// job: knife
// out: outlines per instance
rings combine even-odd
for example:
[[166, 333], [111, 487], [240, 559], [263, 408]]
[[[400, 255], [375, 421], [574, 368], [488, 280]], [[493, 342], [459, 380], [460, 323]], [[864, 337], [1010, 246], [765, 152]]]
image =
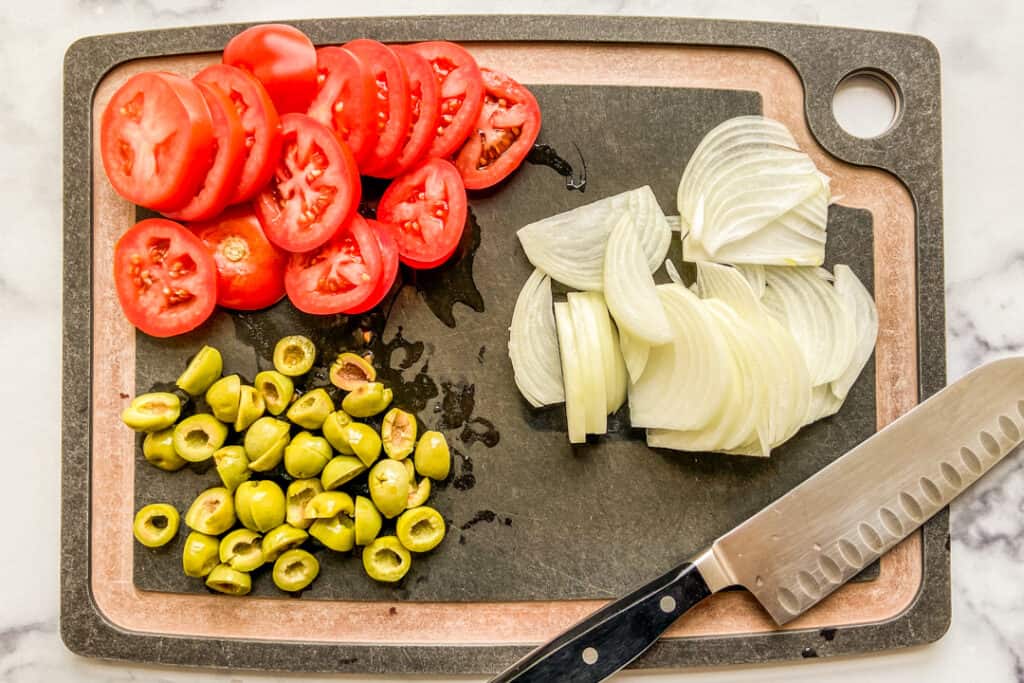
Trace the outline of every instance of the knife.
[[545, 645], [539, 647], [493, 679], [492, 683], [562, 682], [593, 683], [613, 675], [647, 650], [678, 617], [712, 594], [732, 585], [748, 589], [780, 626], [791, 621], [827, 596], [941, 510], [1021, 442], [1024, 431], [1024, 356], [990, 362], [961, 378], [895, 421], [714, 542], [710, 548], [595, 613]]

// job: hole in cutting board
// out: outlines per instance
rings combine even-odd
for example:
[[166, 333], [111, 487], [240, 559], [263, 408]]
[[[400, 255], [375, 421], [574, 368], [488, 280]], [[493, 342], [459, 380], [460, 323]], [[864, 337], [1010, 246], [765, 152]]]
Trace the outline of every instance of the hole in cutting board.
[[893, 81], [881, 73], [873, 71], [857, 71], [846, 76], [839, 83], [833, 96], [833, 114], [840, 126], [847, 132], [857, 137], [867, 139], [878, 137], [888, 132], [898, 119], [901, 107], [901, 100], [899, 92]]

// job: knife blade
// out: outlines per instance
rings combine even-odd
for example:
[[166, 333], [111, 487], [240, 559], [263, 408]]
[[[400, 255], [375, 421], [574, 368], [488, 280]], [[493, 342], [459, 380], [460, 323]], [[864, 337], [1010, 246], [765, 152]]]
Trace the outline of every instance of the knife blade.
[[606, 679], [642, 654], [682, 614], [713, 593], [730, 586], [741, 586], [750, 591], [778, 624], [783, 625], [812, 607], [906, 537], [994, 466], [1024, 439], [1024, 356], [993, 361], [970, 372], [883, 429], [714, 542], [708, 549], [600, 610], [545, 645], [538, 648], [491, 680], [496, 683], [565, 681], [591, 683]]

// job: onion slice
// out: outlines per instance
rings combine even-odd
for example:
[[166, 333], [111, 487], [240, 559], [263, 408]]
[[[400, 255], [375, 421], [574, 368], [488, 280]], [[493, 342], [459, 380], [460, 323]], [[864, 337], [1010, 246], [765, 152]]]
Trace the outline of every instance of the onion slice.
[[566, 295], [575, 336], [576, 350], [582, 371], [581, 379], [585, 414], [585, 429], [588, 434], [605, 434], [607, 430], [607, 393], [601, 341], [596, 319], [586, 292], [572, 292]]
[[577, 341], [569, 305], [565, 302], [558, 302], [553, 305], [558, 338], [563, 377], [565, 381], [565, 403], [568, 435], [570, 443], [582, 443], [586, 441], [586, 411], [584, 398], [583, 371], [580, 355], [577, 349]]
[[600, 293], [589, 292], [582, 294], [590, 308], [590, 313], [596, 322], [597, 336], [600, 348], [604, 373], [606, 396], [606, 404], [605, 413], [610, 414], [615, 412], [625, 403], [627, 392], [628, 376], [618, 335], [610, 316], [604, 299]]
[[630, 214], [624, 213], [617, 218], [608, 238], [604, 266], [604, 291], [608, 308], [620, 329], [625, 329], [630, 336], [654, 345], [668, 343], [672, 337], [672, 331], [655, 288], [655, 283], [647, 264]]
[[520, 292], [515, 305], [510, 326], [509, 355], [513, 367], [515, 383], [524, 397], [534, 408], [562, 402], [565, 398], [561, 366], [558, 351], [558, 341], [552, 305], [551, 279], [540, 270], [534, 270]]
[[853, 321], [854, 328], [857, 332], [857, 340], [849, 363], [840, 376], [831, 383], [831, 392], [841, 401], [845, 399], [850, 389], [863, 370], [874, 349], [878, 331], [878, 317], [876, 305], [871, 295], [850, 268], [845, 265], [835, 265], [834, 270], [834, 287], [844, 311]]
[[651, 345], [644, 341], [632, 337], [624, 329], [618, 328], [619, 344], [630, 382], [637, 382], [643, 373], [648, 361]]

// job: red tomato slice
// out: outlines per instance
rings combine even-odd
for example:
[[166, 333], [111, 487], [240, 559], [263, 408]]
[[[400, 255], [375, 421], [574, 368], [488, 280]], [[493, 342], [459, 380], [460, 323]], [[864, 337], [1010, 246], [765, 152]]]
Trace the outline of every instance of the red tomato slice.
[[539, 106], [534, 96], [523, 86], [504, 74], [485, 68], [481, 70], [486, 91], [483, 107], [475, 123], [476, 134], [470, 135], [455, 161], [467, 189], [481, 189], [493, 186], [511, 174], [521, 163], [531, 149], [539, 133], [541, 122]]
[[210, 110], [214, 129], [215, 141], [211, 166], [199, 190], [189, 203], [179, 210], [165, 213], [170, 219], [186, 221], [204, 220], [220, 213], [227, 205], [235, 190], [246, 158], [245, 131], [233, 104], [228, 97], [213, 87], [203, 83], [197, 83]]
[[194, 77], [194, 81], [210, 85], [219, 90], [233, 102], [245, 130], [245, 143], [247, 154], [236, 190], [229, 203], [238, 203], [250, 199], [267, 183], [273, 172], [279, 153], [281, 141], [281, 130], [278, 114], [264, 87], [255, 77], [240, 69], [227, 65], [220, 64], [207, 67]]
[[284, 296], [284, 273], [288, 260], [288, 254], [274, 246], [266, 237], [258, 220], [249, 205], [231, 208], [213, 220], [188, 224], [188, 228], [198, 236], [212, 256], [215, 263], [217, 275], [217, 304], [227, 308], [239, 310], [258, 310], [274, 304]]
[[461, 147], [478, 117], [483, 104], [484, 86], [480, 70], [474, 58], [461, 46], [446, 41], [434, 41], [409, 45], [409, 49], [424, 57], [431, 65], [440, 88], [440, 113], [435, 136], [428, 151], [428, 156], [447, 158]]
[[310, 252], [291, 255], [285, 274], [285, 286], [289, 299], [298, 309], [307, 313], [324, 315], [342, 313], [359, 306], [376, 290], [382, 273], [381, 247], [376, 235], [359, 214], [353, 214], [351, 218], [328, 243]]
[[263, 24], [246, 29], [230, 40], [224, 50], [222, 63], [238, 67], [254, 75], [266, 88], [279, 114], [306, 111], [316, 92], [317, 62], [315, 48], [309, 38], [299, 30], [289, 25], [279, 24]]
[[377, 219], [395, 226], [394, 233], [401, 261], [414, 268], [427, 268], [439, 265], [448, 259], [457, 248], [464, 230], [467, 214], [467, 200], [464, 185], [457, 170], [450, 162], [432, 157], [392, 182], [381, 197], [377, 210]]
[[359, 168], [363, 174], [374, 176], [387, 167], [396, 159], [408, 134], [409, 116], [409, 98], [407, 74], [400, 60], [392, 50], [379, 42], [367, 39], [358, 39], [346, 43], [343, 47], [368, 64], [375, 80], [374, 117], [378, 137], [375, 147]]
[[268, 238], [280, 248], [293, 252], [305, 252], [316, 248], [328, 241], [356, 209], [361, 195], [361, 187], [358, 169], [347, 146], [338, 140], [330, 129], [307, 115], [291, 113], [281, 117], [283, 143], [273, 179], [255, 199], [255, 210]]
[[378, 240], [381, 254], [381, 274], [376, 283], [375, 289], [370, 293], [365, 301], [347, 310], [346, 313], [355, 314], [366, 312], [379, 304], [391, 289], [397, 277], [399, 266], [398, 248], [393, 233], [393, 226], [383, 224], [371, 219], [365, 219]]
[[409, 108], [410, 112], [409, 129], [399, 153], [395, 160], [386, 167], [377, 171], [378, 177], [396, 177], [423, 158], [436, 135], [436, 130], [439, 114], [439, 86], [430, 63], [418, 54], [403, 46], [392, 46], [393, 51], [397, 54], [407, 73], [409, 88]]
[[209, 109], [198, 87], [187, 79], [165, 72], [145, 72], [132, 77], [116, 91], [103, 112], [100, 131], [100, 150], [105, 171], [116, 192], [130, 202], [158, 210], [176, 210], [190, 201], [209, 169], [214, 140], [213, 126]]
[[362, 164], [374, 151], [378, 137], [374, 120], [375, 110], [376, 84], [370, 67], [352, 53], [339, 47], [327, 47], [317, 49], [318, 91], [306, 114], [331, 128], [349, 147], [358, 165]]
[[216, 268], [212, 257], [198, 238], [180, 224], [164, 219], [147, 219], [137, 223], [126, 231], [117, 242], [114, 253], [114, 275], [118, 297], [125, 315], [130, 322], [145, 333], [155, 337], [168, 337], [189, 331], [197, 327], [209, 317], [216, 303]]

